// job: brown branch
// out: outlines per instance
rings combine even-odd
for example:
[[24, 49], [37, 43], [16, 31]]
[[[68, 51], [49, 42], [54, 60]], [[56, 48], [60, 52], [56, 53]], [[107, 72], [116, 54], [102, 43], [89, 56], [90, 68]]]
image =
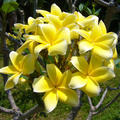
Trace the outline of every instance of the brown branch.
[[114, 88], [108, 86], [108, 88], [107, 86], [108, 90], [116, 90], [120, 89], [120, 84], [118, 87]]
[[[86, 120], [91, 120], [93, 116], [99, 114], [100, 112], [104, 111], [106, 108], [108, 108], [109, 106], [116, 101], [120, 95], [120, 93], [118, 93], [118, 95], [114, 97], [109, 103], [105, 105], [104, 107], [102, 107], [101, 109], [99, 109], [102, 104], [109, 89], [111, 91], [111, 90], [117, 90], [120, 89], [120, 86], [117, 87], [116, 88], [107, 87], [103, 93], [102, 97], [101, 98], [100, 101], [98, 103], [95, 107], [92, 103], [92, 101], [90, 97], [88, 97], [88, 101], [90, 106], [90, 110], [88, 116]], [[99, 110], [98, 109], [99, 109]], [[97, 111], [98, 110], [98, 111]]]
[[40, 106], [38, 104], [36, 105], [32, 108], [26, 112], [21, 115], [18, 119], [23, 120], [26, 118], [28, 118], [32, 115], [38, 112], [40, 112]]
[[70, 11], [71, 12], [73, 13], [75, 10], [75, 5], [77, 1], [78, 0], [73, 1], [75, 2], [73, 4], [72, 0], [66, 0], [67, 3]]
[[101, 112], [102, 112], [107, 108], [119, 98], [120, 94], [119, 92], [110, 102], [98, 111], [97, 112], [93, 112], [94, 115], [96, 115], [100, 113]]
[[103, 0], [95, 0], [95, 2], [105, 7], [109, 7], [114, 6], [114, 3], [112, 2], [107, 2]]
[[82, 101], [81, 100], [84, 94], [82, 91], [78, 90], [77, 89], [77, 93], [79, 98], [79, 103], [77, 107], [73, 107], [69, 115], [68, 114], [68, 118], [65, 120], [74, 120], [76, 116], [82, 105]]
[[91, 98], [88, 96], [88, 102], [90, 106], [90, 108], [88, 116], [86, 120], [91, 120], [92, 118], [92, 114], [93, 116], [92, 112], [95, 111], [95, 106], [93, 106]]
[[72, 4], [76, 5], [77, 1], [78, 0], [74, 0], [74, 3]]
[[91, 98], [88, 96], [88, 100], [91, 110], [94, 111], [95, 109], [95, 107], [93, 106]]
[[11, 106], [14, 110], [17, 110], [18, 108], [15, 103], [14, 99], [10, 90], [7, 91], [9, 101]]
[[107, 8], [104, 20], [106, 26], [109, 31], [109, 28], [112, 21], [113, 16], [117, 13], [120, 12], [120, 5], [113, 0], [109, 0], [109, 2], [107, 2], [103, 0], [95, 0], [96, 4], [97, 2], [98, 4], [103, 6]]
[[34, 5], [33, 16], [36, 17], [36, 11], [38, 4], [38, 0], [34, 0]]
[[0, 106], [0, 112], [4, 112], [10, 114], [14, 114], [14, 111], [12, 109], [8, 109]]
[[15, 43], [15, 44], [21, 46], [19, 45], [23, 45], [22, 44], [19, 40], [15, 39], [12, 37], [6, 32], [5, 31], [5, 36], [11, 41]]
[[101, 106], [103, 102], [108, 91], [108, 88], [106, 88], [99, 102], [95, 107], [97, 109]]

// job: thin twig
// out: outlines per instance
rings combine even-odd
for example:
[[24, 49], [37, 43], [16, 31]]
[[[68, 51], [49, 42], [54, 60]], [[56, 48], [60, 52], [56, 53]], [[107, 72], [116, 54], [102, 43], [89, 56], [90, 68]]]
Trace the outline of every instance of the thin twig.
[[94, 115], [96, 115], [100, 113], [101, 112], [102, 112], [107, 108], [119, 98], [120, 94], [119, 92], [110, 102], [98, 111], [97, 112], [93, 112]]
[[9, 89], [7, 92], [9, 101], [12, 108], [14, 110], [17, 112], [19, 108], [17, 107], [13, 97], [11, 91]]
[[88, 102], [90, 106], [90, 108], [88, 116], [86, 120], [91, 120], [92, 119], [92, 115], [94, 114], [92, 114], [94, 110], [95, 112], [95, 107], [93, 106], [91, 98], [88, 96]]
[[108, 86], [107, 88], [110, 90], [116, 90], [120, 89], [120, 84], [118, 87], [114, 88]]
[[78, 0], [74, 0], [74, 3], [72, 4], [76, 5], [77, 1]]
[[101, 106], [103, 102], [108, 91], [108, 88], [106, 88], [99, 102], [95, 107], [97, 109]]
[[115, 6], [114, 5], [114, 3], [112, 2], [107, 2], [103, 0], [95, 0], [95, 2], [105, 7]]
[[15, 39], [12, 37], [6, 32], [5, 31], [5, 36], [11, 41], [20, 46], [21, 44], [19, 40]]
[[14, 111], [12, 109], [8, 109], [0, 106], [0, 112], [4, 112], [10, 114], [14, 114]]
[[34, 0], [34, 5], [33, 16], [36, 17], [36, 11], [38, 3], [38, 0]]
[[88, 100], [91, 110], [94, 110], [95, 109], [92, 103], [92, 101], [90, 97], [88, 95]]
[[38, 104], [36, 105], [32, 108], [26, 112], [22, 114], [19, 118], [21, 120], [25, 120], [23, 119], [28, 118], [32, 115], [38, 112], [40, 112], [40, 106]]

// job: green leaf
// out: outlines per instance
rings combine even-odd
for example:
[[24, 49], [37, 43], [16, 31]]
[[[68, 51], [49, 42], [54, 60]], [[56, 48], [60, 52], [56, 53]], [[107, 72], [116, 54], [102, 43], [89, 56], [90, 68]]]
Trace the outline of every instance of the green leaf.
[[16, 0], [4, 0], [3, 3], [3, 4], [11, 2], [16, 2]]
[[17, 4], [16, 0], [4, 0], [3, 4], [1, 8], [2, 11], [6, 14], [16, 10], [18, 7], [18, 2]]
[[79, 11], [81, 12], [83, 10], [84, 6], [85, 5], [81, 3], [79, 6]]
[[119, 58], [115, 60], [114, 61], [115, 65], [120, 64], [120, 58]]
[[94, 14], [98, 16], [101, 10], [101, 8], [96, 11], [95, 12]]
[[89, 14], [87, 15], [92, 15], [92, 10], [91, 9], [87, 7], [86, 10], [86, 12]]
[[44, 73], [43, 69], [42, 71], [42, 67], [39, 62], [40, 61], [36, 61], [35, 65], [35, 69], [39, 74], [43, 75]]

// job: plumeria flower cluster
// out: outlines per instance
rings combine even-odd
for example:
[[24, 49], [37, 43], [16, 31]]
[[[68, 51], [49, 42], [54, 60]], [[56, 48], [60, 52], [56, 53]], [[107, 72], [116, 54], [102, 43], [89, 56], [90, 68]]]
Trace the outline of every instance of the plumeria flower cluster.
[[[52, 4], [50, 12], [43, 10], [36, 10], [37, 13], [41, 15], [41, 17], [33, 18], [29, 16], [27, 24], [21, 24], [19, 23], [15, 24], [15, 28], [18, 29], [18, 37], [23, 37], [25, 41], [22, 46], [17, 49], [17, 51], [12, 51], [10, 54], [11, 65], [4, 67], [0, 69], [0, 73], [13, 75], [9, 77], [5, 85], [5, 90], [11, 89], [17, 84], [18, 84], [23, 75], [28, 77], [28, 83], [31, 79], [30, 76], [33, 75], [32, 80], [32, 84], [33, 92], [38, 93], [45, 93], [43, 97], [44, 104], [47, 112], [51, 112], [57, 106], [58, 100], [69, 104], [73, 106], [78, 106], [78, 97], [74, 89], [79, 89], [91, 97], [98, 95], [101, 91], [99, 83], [102, 83], [115, 77], [114, 68], [114, 61], [117, 57], [117, 52], [116, 48], [117, 40], [117, 35], [112, 32], [107, 32], [105, 25], [102, 20], [100, 22], [98, 17], [94, 15], [91, 15], [87, 17], [84, 16], [80, 13], [76, 11], [73, 13], [62, 12], [60, 8], [56, 4]], [[43, 61], [44, 65], [40, 62]], [[39, 62], [40, 70], [38, 64]]]

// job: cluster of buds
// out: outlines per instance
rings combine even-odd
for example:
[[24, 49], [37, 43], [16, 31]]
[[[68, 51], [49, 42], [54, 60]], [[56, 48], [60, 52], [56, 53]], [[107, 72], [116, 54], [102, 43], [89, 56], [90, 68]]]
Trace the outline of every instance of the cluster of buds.
[[[45, 93], [43, 97], [44, 104], [47, 112], [51, 112], [57, 106], [58, 100], [65, 102], [73, 106], [78, 106], [78, 97], [76, 93], [73, 89], [79, 89], [91, 97], [95, 96], [100, 94], [100, 88], [99, 83], [102, 83], [115, 77], [114, 68], [114, 59], [117, 58], [116, 43], [117, 45], [117, 35], [112, 32], [107, 32], [106, 28], [102, 20], [100, 22], [98, 16], [92, 15], [85, 17], [80, 13], [76, 11], [73, 13], [62, 12], [60, 8], [56, 4], [52, 4], [50, 12], [43, 10], [36, 10], [37, 13], [42, 15], [42, 17], [37, 17], [36, 19], [31, 17], [28, 18], [28, 24], [21, 24], [19, 23], [15, 24], [15, 27], [18, 31], [18, 37], [24, 39], [25, 41], [16, 51], [12, 51], [10, 54], [11, 65], [4, 67], [0, 69], [0, 73], [11, 74], [7, 81], [5, 85], [5, 90], [11, 89], [20, 82], [23, 76], [28, 76], [27, 82], [32, 81], [32, 84], [33, 92], [40, 93]], [[32, 80], [31, 79], [30, 75], [33, 75]]]

